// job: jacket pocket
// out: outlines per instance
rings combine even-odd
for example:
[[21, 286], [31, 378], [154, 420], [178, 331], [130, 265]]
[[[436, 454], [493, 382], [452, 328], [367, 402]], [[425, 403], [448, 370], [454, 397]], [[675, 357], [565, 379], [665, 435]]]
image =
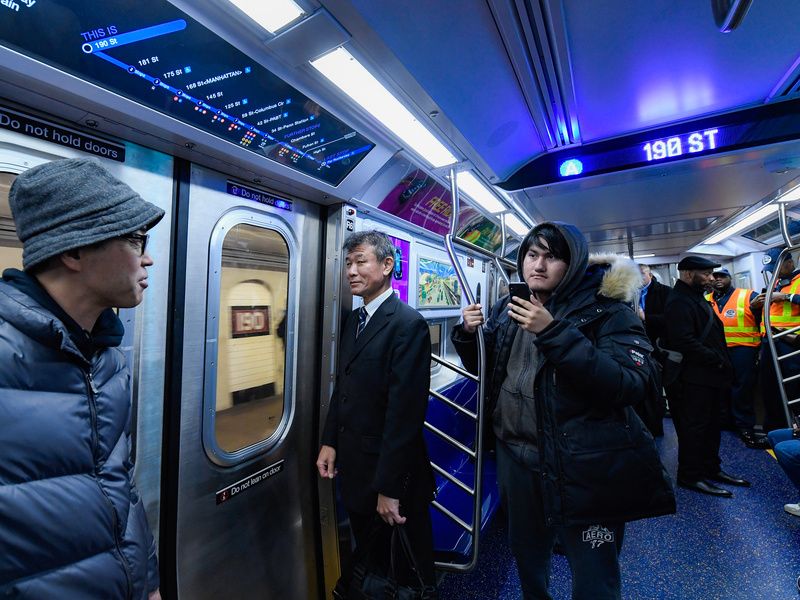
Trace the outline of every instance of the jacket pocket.
[[634, 447], [635, 443], [630, 427], [626, 423], [615, 420], [604, 420], [602, 421], [582, 421], [579, 428], [575, 427], [563, 433], [568, 452], [573, 455], [612, 451]]
[[379, 454], [381, 446], [381, 437], [377, 436], [361, 436], [361, 451], [366, 454]]

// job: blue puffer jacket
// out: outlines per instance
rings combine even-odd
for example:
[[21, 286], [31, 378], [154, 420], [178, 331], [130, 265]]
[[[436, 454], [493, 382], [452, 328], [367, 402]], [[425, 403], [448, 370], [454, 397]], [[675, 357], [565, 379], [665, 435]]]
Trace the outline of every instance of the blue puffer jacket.
[[130, 376], [122, 353], [114, 347], [98, 351], [89, 363], [71, 340], [65, 326], [33, 298], [0, 280], [0, 476], [0, 596], [15, 598], [60, 598], [145, 599], [158, 585], [155, 545], [146, 521], [144, 509], [132, 481], [129, 456]]

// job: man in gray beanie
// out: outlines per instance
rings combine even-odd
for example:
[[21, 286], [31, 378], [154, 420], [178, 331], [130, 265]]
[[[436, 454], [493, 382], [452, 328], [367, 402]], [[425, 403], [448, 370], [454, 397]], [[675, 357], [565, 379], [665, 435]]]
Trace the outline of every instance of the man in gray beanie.
[[0, 596], [42, 598], [124, 598], [156, 600], [160, 598], [156, 550], [141, 500], [133, 483], [129, 447], [131, 376], [119, 346], [125, 329], [112, 308], [131, 308], [141, 303], [147, 283], [147, 267], [154, 263], [146, 251], [147, 233], [165, 214], [91, 159], [68, 159], [42, 164], [20, 174], [10, 188], [9, 201], [23, 250], [23, 270], [6, 269], [0, 285], [0, 457]]

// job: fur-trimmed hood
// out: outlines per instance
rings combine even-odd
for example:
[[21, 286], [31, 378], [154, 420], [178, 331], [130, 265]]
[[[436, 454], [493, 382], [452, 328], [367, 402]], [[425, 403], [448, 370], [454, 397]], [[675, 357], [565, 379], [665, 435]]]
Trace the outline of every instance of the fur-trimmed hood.
[[589, 254], [587, 241], [582, 233], [573, 225], [556, 221], [538, 224], [526, 236], [520, 246], [517, 259], [517, 268], [520, 281], [524, 281], [522, 268], [525, 255], [542, 225], [550, 225], [556, 228], [566, 240], [570, 253], [570, 264], [562, 280], [558, 285], [546, 305], [553, 315], [557, 318], [576, 307], [592, 300], [596, 294], [611, 299], [628, 303], [637, 304], [642, 286], [642, 280], [638, 265], [625, 256], [607, 253]]
[[597, 293], [605, 297], [630, 303], [637, 303], [643, 285], [641, 273], [637, 264], [625, 256], [605, 253], [589, 254], [588, 262], [589, 266], [607, 267]]

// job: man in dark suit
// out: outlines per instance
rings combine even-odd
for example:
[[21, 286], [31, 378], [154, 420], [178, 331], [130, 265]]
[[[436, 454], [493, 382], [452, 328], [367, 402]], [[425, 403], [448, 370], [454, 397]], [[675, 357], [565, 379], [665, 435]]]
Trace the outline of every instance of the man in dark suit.
[[[390, 288], [395, 258], [394, 247], [385, 234], [374, 230], [351, 235], [344, 244], [346, 272], [352, 294], [363, 298], [364, 306], [349, 314], [342, 329], [336, 382], [321, 440], [322, 444], [316, 464], [321, 477], [332, 478], [338, 475], [342, 501], [347, 510], [357, 548], [372, 543], [370, 555], [381, 563], [387, 564], [392, 525], [404, 524], [423, 578], [430, 587], [435, 585], [429, 504], [433, 497], [434, 480], [423, 436], [423, 425], [429, 397], [431, 346], [428, 325], [419, 313], [399, 300]], [[410, 573], [405, 573], [406, 582], [413, 582]]]
[[665, 308], [665, 327], [666, 347], [683, 355], [679, 373], [676, 380], [668, 386], [670, 407], [678, 438], [678, 485], [691, 490], [717, 496], [732, 497], [730, 490], [718, 487], [715, 483], [749, 487], [749, 482], [722, 470], [719, 454], [720, 440], [720, 404], [723, 396], [729, 392], [733, 379], [733, 371], [726, 343], [723, 325], [703, 296], [705, 287], [713, 281], [712, 270], [720, 265], [702, 257], [688, 256], [678, 263], [679, 278], [667, 300]]
[[[656, 339], [663, 337], [665, 323], [664, 310], [667, 297], [671, 290], [669, 286], [662, 284], [654, 278], [649, 265], [641, 264], [639, 266], [642, 277], [643, 286], [640, 296], [640, 304], [638, 313], [644, 324], [647, 335], [656, 350]], [[655, 350], [654, 354], [657, 358], [659, 353]]]
[[[652, 273], [650, 266], [643, 264], [639, 264], [643, 286], [640, 293], [639, 300], [638, 314], [645, 327], [646, 333], [654, 349], [652, 355], [659, 363], [663, 370], [663, 359], [657, 341], [664, 336], [664, 308], [671, 288], [659, 282]], [[663, 435], [663, 418], [666, 412], [666, 402], [660, 393], [647, 407], [644, 402], [635, 405], [635, 409], [654, 437]], [[659, 376], [658, 389], [662, 389], [662, 383]]]

